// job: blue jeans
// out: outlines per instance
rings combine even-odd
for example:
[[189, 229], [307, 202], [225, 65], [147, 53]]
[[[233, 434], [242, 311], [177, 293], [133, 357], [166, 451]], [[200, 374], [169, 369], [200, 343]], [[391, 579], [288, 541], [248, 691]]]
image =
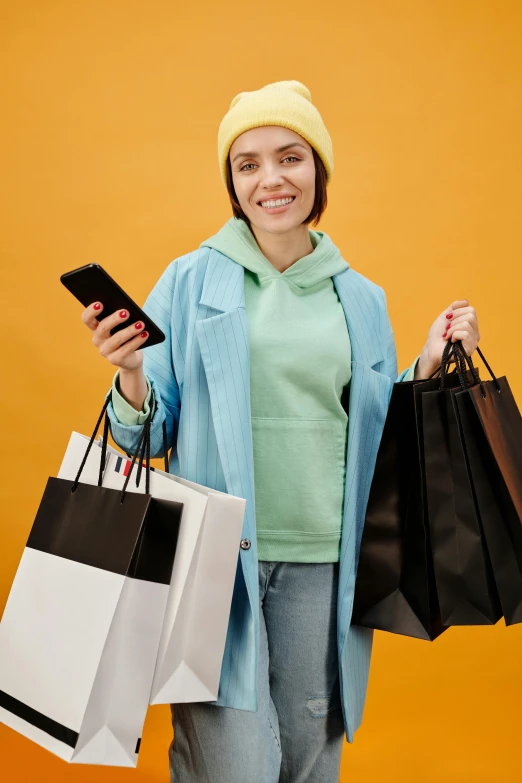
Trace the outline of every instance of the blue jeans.
[[339, 563], [295, 563], [259, 561], [260, 637], [258, 695], [258, 712], [251, 712], [201, 703], [180, 703], [171, 706], [174, 737], [169, 750], [171, 783], [338, 783], [342, 748], [344, 743], [344, 728], [339, 688], [336, 620]]

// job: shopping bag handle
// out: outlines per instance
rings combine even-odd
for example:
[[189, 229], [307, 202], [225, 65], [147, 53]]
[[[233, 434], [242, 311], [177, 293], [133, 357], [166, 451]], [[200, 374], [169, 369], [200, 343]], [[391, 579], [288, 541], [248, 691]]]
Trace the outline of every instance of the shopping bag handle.
[[[145, 478], [145, 494], [149, 494], [150, 480], [150, 438], [151, 422], [153, 414], [151, 408], [150, 412], [143, 425], [143, 429], [139, 439], [136, 451], [132, 459], [131, 466], [122, 490], [119, 502], [123, 503], [125, 493], [140, 446], [142, 443], [142, 450], [139, 458], [139, 462], [136, 479], [137, 488], [139, 485], [143, 463], [145, 457], [145, 467], [146, 471]], [[151, 395], [151, 402], [154, 400]]]
[[[454, 343], [448, 340], [444, 348], [441, 359], [441, 368], [439, 390], [444, 390], [446, 386], [445, 382], [447, 375], [447, 366], [450, 358], [454, 358], [455, 362], [455, 369], [458, 375], [460, 384], [463, 390], [467, 389], [465, 376], [466, 370], [466, 366], [461, 353], [457, 344], [459, 340]], [[480, 382], [476, 368], [472, 367], [472, 372], [473, 382], [476, 384]]]
[[[446, 359], [439, 367], [430, 374], [429, 379], [433, 378], [437, 373], [442, 371], [443, 363], [445, 367], [452, 357], [455, 361], [455, 366], [451, 373], [458, 372], [459, 365], [463, 377], [465, 374], [467, 362], [477, 383], [481, 385], [481, 392], [485, 397], [485, 392], [478, 374], [478, 370], [473, 364], [471, 357], [467, 355], [460, 340], [454, 342], [448, 341], [443, 352], [442, 360]], [[489, 372], [496, 386], [497, 392], [501, 391], [498, 381], [479, 346], [477, 346], [477, 351]], [[446, 371], [443, 375], [449, 375]]]
[[[163, 447], [164, 453], [164, 460], [165, 472], [169, 474], [169, 465], [168, 450], [169, 452], [167, 431], [166, 418], [164, 418], [162, 424]], [[144, 446], [143, 447], [136, 479], [136, 486], [139, 486], [143, 458]], [[154, 406], [154, 393], [151, 389], [150, 408], [150, 419], [151, 421], [155, 413]], [[133, 454], [126, 452], [127, 456], [131, 458]], [[150, 437], [150, 429], [149, 433], [148, 437]]]
[[[164, 418], [162, 424], [163, 447], [164, 453], [164, 460], [165, 472], [168, 473], [169, 471], [169, 464], [168, 453], [169, 449], [167, 431], [166, 418]], [[153, 392], [151, 392], [151, 411], [152, 409]], [[126, 452], [128, 457], [132, 457], [132, 453]], [[139, 474], [138, 472], [137, 483], [137, 487], [139, 484]]]
[[[428, 379], [432, 379], [436, 374], [442, 370], [442, 364], [428, 376]], [[446, 373], [446, 375], [449, 374], [453, 374], [457, 371], [457, 367], [456, 358], [455, 359], [455, 366], [451, 371], [451, 373]], [[453, 353], [448, 357], [448, 361], [453, 357]]]
[[[136, 459], [139, 454], [140, 458], [135, 486], [139, 486], [143, 459], [145, 456], [146, 466], [145, 494], [149, 494], [150, 478], [150, 431], [153, 412], [154, 393], [151, 391], [151, 402], [150, 411], [144, 423], [136, 449], [132, 458], [132, 462], [124, 484], [120, 498], [120, 503], [124, 502], [125, 495]], [[70, 492], [76, 491], [81, 475], [100, 425], [105, 414], [98, 482], [98, 486], [102, 487], [103, 474], [106, 462], [108, 436], [110, 424], [107, 409], [112, 399], [112, 389], [107, 396], [96, 424]]]
[[[479, 383], [481, 389], [481, 393], [484, 399], [486, 395], [485, 389], [483, 383], [478, 376], [477, 368], [475, 368], [471, 357], [466, 352], [460, 340], [454, 343], [456, 350], [459, 354], [461, 363], [464, 369], [467, 363], [474, 377], [476, 377], [476, 382]], [[500, 393], [501, 389], [500, 385], [496, 377], [482, 352], [477, 345], [477, 351], [489, 372], [493, 381], [494, 381], [497, 392]]]
[[167, 432], [166, 417], [163, 421], [162, 426], [163, 438], [164, 456], [165, 472], [169, 472], [168, 448], [168, 441]]

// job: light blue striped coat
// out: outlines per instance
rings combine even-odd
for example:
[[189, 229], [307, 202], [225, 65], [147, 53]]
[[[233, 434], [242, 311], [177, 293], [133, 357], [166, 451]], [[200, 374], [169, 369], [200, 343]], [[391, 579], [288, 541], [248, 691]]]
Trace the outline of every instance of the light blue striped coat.
[[[170, 472], [196, 482], [247, 499], [242, 537], [251, 540], [251, 549], [238, 549], [238, 564], [217, 701], [212, 704], [252, 711], [257, 711], [257, 677], [260, 606], [259, 602], [251, 422], [249, 347], [244, 292], [244, 268], [217, 250], [205, 246], [170, 263], [142, 307], [166, 334], [165, 342], [144, 350], [144, 369], [153, 386], [158, 403], [151, 428], [151, 456], [163, 457], [162, 420], [166, 415], [169, 443], [176, 444], [171, 454]], [[345, 313], [352, 349], [345, 493], [343, 514], [338, 596], [338, 646], [340, 683], [346, 738], [350, 744], [361, 722], [367, 687], [373, 630], [350, 625], [359, 548], [370, 485], [393, 382], [405, 380], [406, 370], [398, 378], [395, 344], [383, 289], [348, 267], [332, 278]], [[120, 424], [110, 404], [108, 408], [114, 442], [127, 451], [134, 451], [142, 427]]]

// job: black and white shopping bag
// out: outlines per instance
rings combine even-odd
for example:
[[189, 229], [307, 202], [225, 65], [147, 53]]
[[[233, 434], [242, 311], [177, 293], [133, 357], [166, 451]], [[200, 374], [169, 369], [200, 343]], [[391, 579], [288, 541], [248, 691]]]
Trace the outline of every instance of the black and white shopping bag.
[[[106, 411], [108, 396], [75, 479], [49, 478], [10, 592], [0, 627], [0, 721], [69, 762], [135, 767], [150, 693], [169, 590], [183, 503], [152, 497], [149, 493], [150, 465], [150, 417], [146, 424], [122, 490], [101, 486], [107, 451], [102, 447], [98, 485], [84, 483], [79, 480], [102, 418], [105, 412], [104, 443], [109, 427]], [[145, 492], [127, 491], [136, 457], [140, 456], [139, 475], [145, 455]]]
[[[212, 701], [217, 700], [239, 554], [246, 503], [245, 499], [207, 487], [169, 472], [167, 433], [163, 427], [165, 471], [151, 467], [150, 492], [154, 497], [178, 500], [183, 506], [175, 559], [150, 699], [151, 704]], [[121, 488], [130, 467], [130, 461], [120, 452], [109, 445], [103, 481], [104, 486]], [[76, 476], [76, 467], [85, 450], [86, 436], [73, 431], [58, 477], [70, 478]], [[97, 483], [100, 460], [93, 447], [81, 475], [85, 482]], [[102, 436], [95, 446], [98, 450], [104, 445]], [[128, 491], [139, 491], [131, 481]]]

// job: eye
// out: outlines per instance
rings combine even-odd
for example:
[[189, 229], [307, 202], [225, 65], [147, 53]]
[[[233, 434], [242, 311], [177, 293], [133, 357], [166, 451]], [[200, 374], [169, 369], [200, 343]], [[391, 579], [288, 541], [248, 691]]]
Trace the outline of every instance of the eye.
[[[248, 170], [252, 170], [245, 167], [254, 165], [256, 164], [248, 163], [240, 167], [239, 171]], [[296, 156], [294, 156], [290, 155], [292, 156], [287, 156], [283, 161], [289, 160], [293, 159], [293, 160], [297, 161], [301, 160]]]

